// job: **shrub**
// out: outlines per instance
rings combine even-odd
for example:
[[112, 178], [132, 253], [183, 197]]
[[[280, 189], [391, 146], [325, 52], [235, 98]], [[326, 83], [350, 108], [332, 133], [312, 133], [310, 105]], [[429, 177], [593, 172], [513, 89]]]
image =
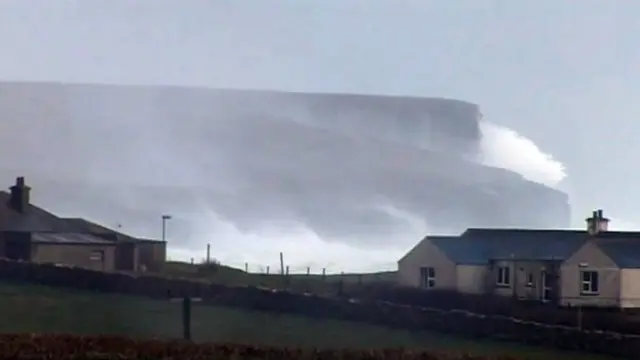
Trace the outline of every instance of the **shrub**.
[[[108, 336], [35, 335], [31, 334], [11, 335], [0, 335], [0, 359], [59, 360], [83, 359], [88, 360], [134, 360], [151, 359], [174, 360], [215, 360], [257, 360], [261, 359], [294, 360], [308, 359], [321, 360], [391, 360], [395, 359], [412, 360], [490, 360], [486, 357], [430, 352], [414, 352], [402, 349], [375, 350], [326, 350], [267, 347], [232, 344], [197, 344], [180, 341], [138, 340], [124, 337]], [[510, 357], [494, 358], [498, 360], [517, 360]]]

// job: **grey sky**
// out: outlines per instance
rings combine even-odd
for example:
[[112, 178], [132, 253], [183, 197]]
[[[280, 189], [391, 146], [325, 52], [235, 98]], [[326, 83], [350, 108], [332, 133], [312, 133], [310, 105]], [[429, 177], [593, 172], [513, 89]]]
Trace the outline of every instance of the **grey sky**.
[[0, 1], [0, 80], [53, 80], [82, 82], [204, 85], [214, 87], [262, 88], [291, 90], [399, 94], [454, 97], [478, 103], [489, 120], [514, 129], [535, 141], [540, 147], [567, 165], [568, 183], [576, 222], [593, 207], [602, 207], [616, 217], [631, 221], [640, 214], [636, 206], [640, 176], [634, 161], [640, 147], [637, 143], [640, 89], [635, 80], [639, 74], [640, 49], [635, 38], [640, 31], [640, 3], [599, 0], [564, 1], [558, 0], [518, 1], [445, 0], [391, 1], [284, 1], [278, 0], [180, 1], [152, 0]]

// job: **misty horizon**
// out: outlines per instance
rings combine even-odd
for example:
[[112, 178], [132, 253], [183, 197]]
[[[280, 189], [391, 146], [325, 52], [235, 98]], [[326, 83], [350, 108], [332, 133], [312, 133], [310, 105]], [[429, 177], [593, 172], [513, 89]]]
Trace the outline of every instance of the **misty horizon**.
[[[443, 129], [417, 133], [406, 126], [423, 126], [420, 117], [395, 118], [393, 107], [384, 111], [383, 103], [396, 98], [360, 96], [372, 105], [338, 105], [346, 95], [328, 98], [313, 94], [301, 94], [303, 98], [266, 92], [252, 99], [250, 93], [215, 90], [180, 88], [48, 84], [44, 83], [0, 83], [2, 113], [16, 134], [3, 139], [4, 147], [24, 147], [20, 156], [4, 160], [3, 180], [9, 181], [7, 170], [21, 167], [34, 187], [34, 202], [64, 216], [83, 217], [137, 236], [158, 237], [160, 213], [170, 213], [174, 218], [168, 222], [169, 258], [185, 260], [201, 258], [207, 243], [212, 243], [214, 258], [242, 268], [246, 262], [260, 268], [277, 265], [279, 251], [285, 252], [293, 270], [326, 268], [330, 271], [392, 269], [397, 259], [427, 233], [458, 233], [471, 224], [484, 224], [472, 215], [452, 214], [429, 224], [426, 205], [421, 203], [433, 175], [476, 186], [490, 185], [494, 178], [516, 183], [530, 181], [555, 188], [565, 178], [564, 166], [537, 148], [533, 142], [512, 131], [483, 119], [477, 125], [480, 132], [477, 145], [461, 150], [477, 141], [473, 131], [465, 130], [471, 140], [455, 139], [441, 130], [462, 134], [463, 119], [432, 120]], [[474, 167], [493, 166], [486, 179], [463, 179]], [[252, 109], [231, 105], [247, 96]], [[51, 189], [66, 187], [64, 203]], [[370, 113], [381, 118], [374, 123], [365, 106], [383, 107]], [[68, 132], [48, 141], [49, 135], [62, 127]], [[363, 259], [361, 264], [348, 264], [353, 259]], [[82, 193], [74, 194], [74, 187], [82, 188]], [[433, 100], [414, 98], [418, 103]], [[65, 164], [54, 160], [65, 158]]]

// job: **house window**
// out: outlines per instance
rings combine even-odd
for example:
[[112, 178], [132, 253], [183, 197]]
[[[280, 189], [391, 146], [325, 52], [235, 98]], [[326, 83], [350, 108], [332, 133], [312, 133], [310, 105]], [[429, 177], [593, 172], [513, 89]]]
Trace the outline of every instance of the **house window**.
[[510, 268], [507, 266], [501, 266], [497, 268], [497, 285], [500, 286], [510, 286]]
[[581, 294], [585, 294], [589, 295], [598, 294], [599, 290], [599, 279], [598, 275], [599, 275], [597, 271], [581, 271]]
[[104, 257], [104, 252], [102, 251], [92, 251], [90, 255], [90, 260], [95, 261], [103, 261]]
[[420, 271], [421, 275], [421, 283], [422, 287], [427, 288], [434, 288], [436, 284], [435, 273], [435, 268], [431, 267], [421, 267]]

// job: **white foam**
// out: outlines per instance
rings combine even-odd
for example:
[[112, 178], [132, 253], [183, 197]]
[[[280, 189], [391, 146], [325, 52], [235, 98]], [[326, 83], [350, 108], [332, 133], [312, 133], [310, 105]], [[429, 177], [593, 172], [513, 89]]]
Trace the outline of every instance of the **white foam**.
[[484, 165], [504, 168], [516, 172], [528, 180], [540, 183], [552, 187], [557, 188], [566, 175], [564, 164], [557, 160], [550, 154], [544, 152], [531, 140], [519, 134], [515, 131], [486, 121], [481, 121], [480, 126], [482, 135], [480, 161]]
[[209, 208], [206, 203], [201, 202], [197, 213], [189, 216], [192, 223], [193, 237], [198, 239], [199, 249], [170, 248], [170, 257], [175, 260], [188, 261], [192, 258], [197, 262], [206, 258], [206, 244], [210, 242], [212, 257], [224, 264], [243, 269], [247, 263], [251, 272], [265, 272], [268, 265], [271, 273], [280, 269], [279, 253], [283, 252], [285, 264], [290, 266], [290, 273], [305, 273], [308, 266], [312, 273], [321, 273], [323, 268], [329, 273], [352, 272], [371, 272], [397, 269], [397, 262], [426, 232], [426, 224], [424, 220], [380, 200], [379, 208], [406, 224], [405, 231], [399, 233], [382, 247], [374, 248], [367, 246], [358, 246], [323, 238], [299, 221], [270, 222], [268, 226], [245, 231], [241, 230], [230, 221], [221, 217]]

